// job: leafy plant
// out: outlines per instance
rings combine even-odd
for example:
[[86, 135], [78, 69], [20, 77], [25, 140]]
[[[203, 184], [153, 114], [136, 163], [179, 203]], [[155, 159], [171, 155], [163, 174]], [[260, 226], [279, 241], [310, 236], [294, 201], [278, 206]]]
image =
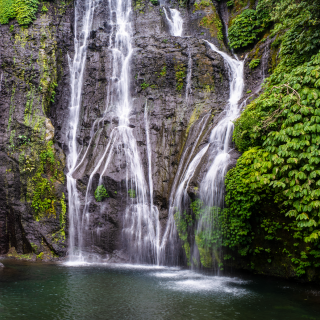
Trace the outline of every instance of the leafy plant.
[[230, 47], [235, 49], [240, 48], [244, 48], [258, 40], [259, 36], [264, 32], [267, 27], [269, 22], [268, 15], [265, 10], [258, 11], [251, 9], [246, 9], [233, 20], [231, 25], [228, 31], [230, 43]]
[[227, 5], [226, 3], [227, 7], [233, 7], [235, 5], [234, 0], [227, 1]]
[[94, 195], [97, 202], [100, 202], [104, 200], [104, 199], [109, 197], [109, 196], [104, 186], [103, 185], [99, 185], [96, 189]]
[[129, 197], [131, 198], [135, 198], [136, 197], [136, 193], [134, 189], [129, 189], [128, 192]]
[[145, 82], [144, 81], [141, 85], [142, 90], [148, 89], [147, 88], [151, 85]]
[[18, 144], [21, 145], [26, 145], [30, 142], [30, 138], [26, 136], [22, 135], [19, 135], [18, 138]]
[[177, 63], [174, 68], [176, 68], [175, 69], [176, 87], [177, 91], [181, 91], [183, 87], [185, 76], [186, 78], [185, 67], [182, 63]]
[[166, 66], [164, 66], [161, 71], [159, 75], [159, 77], [163, 77], [166, 76], [166, 72], [167, 72]]
[[260, 59], [252, 59], [250, 63], [249, 64], [249, 68], [252, 69], [256, 68], [260, 63]]
[[[264, 237], [265, 241], [282, 242], [283, 233], [291, 233], [291, 248], [285, 247], [281, 250], [290, 260], [297, 276], [302, 276], [310, 266], [319, 267], [318, 247], [320, 242], [319, 215], [320, 202], [319, 177], [320, 150], [319, 152], [320, 94], [320, 39], [318, 34], [320, 1], [305, 1], [290, 3], [284, 0], [279, 1], [261, 0], [258, 7], [263, 4], [269, 11], [271, 20], [275, 22], [273, 33], [278, 34], [274, 48], [280, 47], [280, 63], [274, 68], [273, 73], [264, 84], [264, 92], [250, 104], [235, 123], [234, 138], [237, 148], [243, 152], [235, 167], [228, 172], [226, 180], [227, 192], [226, 201], [229, 212], [242, 222], [246, 216], [249, 229], [251, 224], [250, 219], [265, 206], [273, 206], [284, 218], [292, 222], [281, 224], [270, 215], [262, 221], [261, 226], [265, 233]], [[301, 252], [300, 256], [296, 252], [299, 247]], [[271, 254], [270, 248], [264, 251]], [[283, 245], [287, 246], [286, 240]]]
[[31, 23], [36, 17], [35, 15], [38, 9], [39, 1], [37, 0], [2, 0], [0, 3], [0, 24], [7, 24], [10, 19], [16, 18], [20, 25], [27, 25]]

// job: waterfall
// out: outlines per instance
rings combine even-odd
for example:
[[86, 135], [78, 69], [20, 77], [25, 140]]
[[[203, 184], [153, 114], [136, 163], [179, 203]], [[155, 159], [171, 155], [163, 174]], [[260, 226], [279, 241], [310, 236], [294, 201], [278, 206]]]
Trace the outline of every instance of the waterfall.
[[[126, 178], [126, 204], [122, 233], [124, 243], [132, 261], [139, 262], [147, 262], [156, 264], [158, 260], [160, 227], [159, 222], [159, 212], [153, 204], [153, 191], [151, 171], [151, 156], [150, 143], [148, 144], [149, 166], [149, 187], [145, 177], [144, 172], [132, 126], [130, 124], [130, 118], [132, 111], [132, 99], [130, 93], [130, 64], [133, 51], [132, 42], [132, 7], [131, 0], [109, 0], [109, 11], [110, 15], [108, 21], [111, 26], [110, 43], [109, 49], [112, 56], [112, 73], [108, 86], [106, 108], [102, 119], [96, 119], [91, 130], [91, 140], [82, 158], [78, 160], [75, 137], [74, 140], [73, 161], [69, 171], [70, 188], [69, 193], [71, 197], [70, 202], [75, 204], [71, 207], [70, 214], [71, 229], [70, 236], [70, 250], [75, 259], [86, 260], [90, 258], [89, 250], [93, 243], [90, 227], [90, 205], [94, 200], [93, 179], [95, 175], [99, 174], [98, 186], [102, 186], [104, 182], [103, 177], [109, 173], [112, 160], [122, 153], [125, 165], [122, 169]], [[86, 191], [84, 207], [81, 211], [76, 188], [76, 180], [72, 176], [77, 176], [86, 162], [89, 146], [93, 147], [93, 137], [97, 134], [100, 125], [106, 118], [111, 116], [116, 120], [117, 125], [112, 130], [107, 144], [102, 152], [98, 152], [96, 163], [90, 175]], [[80, 97], [77, 103], [78, 112], [75, 120], [75, 114], [71, 114], [71, 122], [78, 126], [80, 103]], [[145, 113], [147, 139], [149, 142], [148, 119]], [[95, 233], [99, 236], [100, 229], [98, 228]], [[81, 86], [78, 87], [79, 97], [81, 92]], [[84, 60], [80, 67], [84, 69]], [[77, 250], [73, 249], [77, 246]]]
[[159, 212], [157, 207], [153, 203], [153, 189], [152, 166], [152, 156], [151, 152], [152, 150], [150, 140], [149, 131], [148, 110], [148, 106], [146, 101], [144, 115], [146, 135], [147, 148], [148, 162], [148, 170], [150, 201], [150, 212], [154, 218], [155, 230], [154, 239], [152, 239], [153, 243], [156, 264], [159, 265], [160, 261], [159, 262], [160, 254], [160, 227]]
[[[228, 70], [230, 90], [228, 102], [220, 120], [210, 133], [209, 143], [200, 150], [195, 156], [191, 162], [186, 162], [187, 168], [181, 178], [179, 178], [179, 170], [181, 170], [185, 162], [181, 161], [182, 165], [178, 170], [170, 199], [170, 203], [169, 216], [167, 224], [166, 231], [162, 240], [162, 256], [165, 250], [164, 247], [169, 244], [174, 245], [176, 240], [174, 216], [175, 212], [182, 212], [186, 207], [189, 201], [187, 190], [191, 179], [206, 152], [208, 156], [207, 166], [207, 171], [200, 185], [199, 193], [199, 197], [207, 208], [218, 207], [222, 208], [224, 204], [224, 179], [229, 163], [230, 158], [229, 153], [232, 149], [232, 144], [233, 122], [240, 114], [242, 106], [239, 102], [243, 94], [244, 82], [243, 74], [244, 62], [232, 58], [224, 52], [220, 51], [217, 47], [210, 42], [206, 41], [210, 48], [223, 57], [226, 66]], [[196, 232], [198, 233], [205, 229], [210, 232], [214, 226], [210, 224], [210, 220], [205, 217], [199, 218]], [[189, 157], [191, 158], [194, 150], [190, 150]]]
[[68, 147], [69, 153], [67, 159], [67, 166], [68, 170], [67, 177], [68, 201], [69, 219], [69, 253], [70, 259], [74, 259], [75, 256], [79, 254], [79, 248], [81, 248], [82, 242], [80, 208], [80, 204], [78, 192], [76, 186], [76, 180], [71, 176], [74, 170], [78, 160], [77, 135], [81, 103], [81, 96], [83, 81], [83, 76], [85, 67], [87, 44], [89, 35], [91, 28], [94, 9], [94, 0], [84, 0], [84, 4], [80, 0], [75, 3], [74, 40], [74, 47], [75, 51], [73, 61], [68, 55], [70, 74], [70, 82], [71, 92], [69, 112], [70, 112], [69, 119]]
[[207, 42], [211, 49], [221, 55], [225, 62], [229, 72], [229, 81], [230, 85], [229, 100], [224, 112], [224, 116], [215, 127], [212, 131], [210, 137], [209, 142], [211, 145], [211, 154], [209, 158], [209, 163], [212, 163], [209, 168], [207, 173], [202, 182], [200, 188], [200, 196], [206, 205], [211, 207], [216, 206], [220, 207], [223, 206], [224, 200], [224, 178], [229, 162], [229, 152], [231, 148], [233, 129], [234, 127], [233, 122], [240, 114], [241, 109], [239, 102], [242, 96], [244, 85], [243, 72], [244, 62], [232, 58], [225, 53], [219, 50], [211, 43]]
[[199, 196], [205, 207], [205, 212], [199, 218], [197, 225], [196, 235], [200, 235], [204, 230], [209, 240], [215, 227], [213, 215], [218, 213], [218, 210], [223, 209], [224, 205], [225, 190], [224, 181], [230, 161], [230, 157], [229, 153], [232, 149], [232, 137], [234, 126], [233, 121], [239, 117], [242, 107], [239, 102], [242, 96], [244, 85], [243, 71], [244, 65], [244, 61], [240, 61], [233, 59], [225, 53], [220, 51], [212, 44], [208, 43], [211, 49], [219, 54], [223, 57], [229, 72], [229, 81], [230, 85], [229, 100], [224, 112], [224, 116], [215, 127], [212, 131], [209, 140], [210, 148], [208, 160], [208, 170], [203, 180], [200, 185]]
[[177, 235], [175, 226], [174, 213], [183, 211], [183, 205], [188, 201], [187, 190], [189, 183], [193, 176], [196, 169], [200, 163], [203, 157], [206, 153], [209, 145], [206, 146], [192, 159], [193, 154], [205, 132], [206, 125], [210, 119], [210, 115], [207, 114], [195, 124], [189, 133], [187, 143], [190, 137], [192, 141], [189, 147], [185, 148], [180, 160], [180, 164], [176, 173], [169, 199], [169, 208], [168, 219], [165, 231], [160, 244], [160, 258], [161, 264], [170, 264], [177, 265], [176, 239]]
[[182, 36], [183, 28], [183, 20], [179, 11], [178, 10], [169, 8], [170, 16], [168, 15], [167, 10], [164, 6], [163, 8], [164, 12], [169, 25], [171, 35], [175, 36], [180, 37]]
[[[223, 206], [224, 198], [224, 177], [228, 165], [233, 127], [232, 121], [240, 114], [239, 102], [243, 89], [243, 62], [233, 59], [207, 41], [211, 49], [222, 56], [229, 71], [230, 83], [230, 94], [228, 103], [221, 119], [211, 133], [209, 141], [194, 157], [195, 151], [204, 135], [210, 115], [206, 115], [197, 121], [193, 128], [193, 137], [189, 131], [191, 141], [179, 160], [185, 165], [179, 166], [172, 188], [169, 201], [170, 206], [168, 220], [163, 236], [160, 243], [160, 226], [158, 209], [153, 203], [152, 160], [147, 102], [145, 105], [144, 116], [147, 151], [148, 167], [146, 179], [130, 119], [132, 112], [132, 99], [130, 93], [130, 64], [133, 51], [132, 42], [132, 7], [131, 0], [109, 0], [109, 21], [111, 29], [109, 50], [112, 56], [111, 65], [112, 74], [107, 88], [106, 106], [103, 117], [95, 120], [91, 130], [91, 139], [86, 150], [82, 153], [78, 151], [77, 140], [81, 103], [81, 96], [88, 38], [91, 27], [94, 9], [93, 0], [84, 0], [85, 4], [81, 11], [77, 3], [76, 7], [75, 20], [75, 55], [72, 62], [69, 58], [71, 81], [71, 94], [68, 167], [67, 182], [69, 197], [69, 219], [70, 223], [69, 242], [69, 254], [71, 260], [88, 260], [89, 235], [93, 232], [90, 228], [90, 204], [94, 201], [93, 178], [99, 173], [98, 187], [104, 185], [104, 177], [110, 172], [112, 162], [117, 155], [122, 153], [125, 165], [124, 172], [126, 179], [126, 190], [127, 196], [123, 222], [122, 234], [125, 246], [133, 262], [146, 262], [154, 264], [166, 263], [166, 254], [172, 255], [173, 259], [178, 259], [174, 254], [176, 235], [174, 213], [182, 210], [188, 199], [187, 189], [195, 172], [202, 162], [204, 155], [209, 158], [207, 172], [200, 186], [199, 195], [206, 206]], [[118, 119], [103, 150], [99, 152], [90, 174], [85, 196], [84, 206], [80, 207], [79, 195], [76, 186], [77, 182], [76, 178], [87, 160], [89, 147], [95, 147], [94, 139], [105, 119], [111, 116]], [[178, 10], [171, 8], [168, 16], [166, 7], [164, 9], [173, 36], [182, 36], [183, 21]], [[189, 48], [188, 57], [188, 71], [186, 96], [187, 104], [191, 93], [192, 63], [192, 54]], [[198, 228], [208, 228], [200, 218]], [[95, 234], [100, 235], [99, 227]]]

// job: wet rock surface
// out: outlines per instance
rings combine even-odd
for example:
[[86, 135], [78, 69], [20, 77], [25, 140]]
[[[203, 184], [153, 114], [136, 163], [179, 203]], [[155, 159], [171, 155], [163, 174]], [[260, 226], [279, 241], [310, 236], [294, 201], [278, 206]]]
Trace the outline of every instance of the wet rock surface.
[[[63, 169], [65, 160], [65, 156], [58, 141], [54, 138], [54, 134], [61, 135], [59, 123], [55, 123], [52, 115], [60, 108], [65, 110], [66, 114], [61, 114], [61, 121], [66, 120], [67, 106], [61, 98], [62, 92], [68, 90], [67, 52], [72, 52], [73, 48], [72, 23], [72, 6], [61, 1], [50, 3], [47, 13], [37, 13], [37, 19], [27, 28], [20, 27], [14, 19], [7, 25], [0, 25], [0, 59], [1, 63], [0, 72], [0, 195], [0, 253], [7, 253], [10, 247], [15, 247], [18, 254], [38, 253], [45, 251], [51, 251], [58, 255], [63, 255], [66, 251], [65, 228], [60, 222], [63, 214], [61, 204], [65, 190]], [[44, 195], [50, 203], [47, 213], [40, 217], [39, 210], [35, 213], [35, 207], [43, 204], [35, 195], [35, 189], [40, 196]], [[49, 152], [52, 159], [48, 158]], [[52, 162], [48, 165], [48, 159]]]

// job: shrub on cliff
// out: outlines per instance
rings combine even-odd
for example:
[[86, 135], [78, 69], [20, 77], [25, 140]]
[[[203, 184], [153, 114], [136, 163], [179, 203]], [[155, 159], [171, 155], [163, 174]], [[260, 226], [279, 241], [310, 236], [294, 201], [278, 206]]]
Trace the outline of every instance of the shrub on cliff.
[[268, 25], [268, 14], [263, 10], [258, 11], [250, 9], [246, 9], [233, 20], [231, 25], [228, 31], [230, 43], [230, 47], [235, 49], [240, 48], [244, 48], [258, 40], [258, 38], [265, 30]]
[[20, 25], [27, 25], [31, 23], [36, 17], [35, 15], [38, 9], [39, 1], [37, 0], [0, 0], [0, 24], [7, 24], [10, 19], [16, 18]]

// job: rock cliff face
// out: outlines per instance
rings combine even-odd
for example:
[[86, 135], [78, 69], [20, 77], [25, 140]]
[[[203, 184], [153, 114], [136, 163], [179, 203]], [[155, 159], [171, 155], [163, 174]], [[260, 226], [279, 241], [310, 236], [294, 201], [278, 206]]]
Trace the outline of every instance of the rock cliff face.
[[63, 171], [65, 164], [65, 156], [58, 141], [53, 135], [59, 135], [59, 124], [52, 125], [52, 115], [61, 108], [65, 109], [67, 114], [67, 101], [60, 98], [67, 95], [62, 88], [68, 91], [67, 51], [72, 53], [73, 47], [72, 24], [73, 10], [72, 5], [60, 2], [50, 4], [48, 12], [39, 14], [33, 24], [26, 28], [20, 27], [15, 20], [8, 25], [0, 26], [1, 41], [0, 56], [1, 65], [0, 72], [0, 103], [1, 107], [0, 126], [1, 145], [0, 150], [0, 204], [0, 253], [7, 253], [10, 247], [15, 247], [18, 253], [44, 252], [50, 256], [55, 255], [63, 255], [66, 251], [65, 231], [66, 219], [65, 179]]
[[[26, 28], [19, 27], [15, 21], [0, 27], [1, 49], [0, 86], [1, 104], [0, 127], [1, 142], [0, 157], [0, 253], [6, 253], [10, 247], [15, 247], [18, 253], [44, 252], [48, 255], [66, 256], [68, 237], [68, 217], [65, 161], [68, 150], [67, 145], [70, 90], [68, 59], [73, 57], [74, 19], [73, 4], [58, 0], [50, 3], [48, 12], [39, 14], [33, 24]], [[215, 2], [207, 6], [192, 1], [180, 9], [184, 22], [183, 38], [170, 36], [168, 23], [162, 8], [146, 0], [137, 0], [132, 2], [133, 10], [133, 40], [134, 52], [131, 64], [131, 93], [134, 107], [130, 119], [130, 125], [136, 138], [146, 177], [148, 168], [146, 138], [145, 109], [148, 113], [152, 151], [152, 173], [154, 185], [154, 204], [159, 208], [161, 225], [164, 226], [168, 216], [168, 203], [179, 165], [188, 165], [184, 154], [188, 154], [196, 141], [194, 153], [207, 141], [210, 130], [215, 125], [229, 98], [229, 74], [221, 56], [211, 50], [205, 40], [212, 42], [222, 50], [227, 51], [222, 19], [226, 7]], [[103, 0], [96, 4], [88, 48], [82, 94], [80, 124], [77, 138], [81, 155], [88, 154], [74, 174], [77, 180], [81, 203], [83, 206], [88, 179], [98, 161], [97, 155], [105, 150], [112, 128], [118, 124], [118, 119], [111, 113], [101, 123], [94, 123], [105, 112], [108, 96], [108, 83], [111, 77], [110, 28], [108, 0]], [[86, 238], [90, 238], [91, 250], [97, 253], [111, 253], [122, 248], [122, 234], [123, 216], [128, 199], [125, 183], [125, 165], [121, 152], [115, 154], [111, 168], [102, 180], [110, 197], [101, 202], [92, 201], [89, 209], [91, 217], [89, 229]], [[263, 76], [268, 71], [268, 56], [266, 53], [265, 62], [252, 72], [246, 63], [245, 71], [246, 79], [244, 99], [258, 90]], [[93, 191], [98, 185], [98, 173], [93, 180]], [[260, 46], [268, 52], [268, 40]], [[195, 188], [203, 172], [194, 179]], [[171, 5], [178, 8], [179, 1], [172, 1]], [[96, 133], [90, 144], [93, 128]]]

